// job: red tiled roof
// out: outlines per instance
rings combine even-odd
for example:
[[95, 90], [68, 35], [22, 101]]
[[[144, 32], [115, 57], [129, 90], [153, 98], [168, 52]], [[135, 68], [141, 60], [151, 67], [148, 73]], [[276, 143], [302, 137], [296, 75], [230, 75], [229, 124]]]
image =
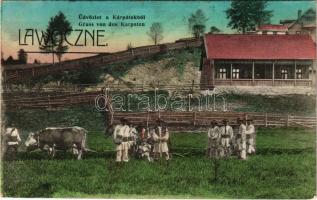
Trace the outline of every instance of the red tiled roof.
[[288, 29], [288, 27], [283, 25], [277, 24], [273, 25], [275, 24], [270, 24], [266, 25], [263, 25], [258, 27], [257, 30], [262, 31], [287, 31]]
[[220, 34], [212, 35], [214, 34], [206, 34], [204, 38], [206, 53], [208, 59], [261, 59], [265, 60], [280, 59], [316, 59], [316, 46], [315, 44], [309, 35], [256, 35]]

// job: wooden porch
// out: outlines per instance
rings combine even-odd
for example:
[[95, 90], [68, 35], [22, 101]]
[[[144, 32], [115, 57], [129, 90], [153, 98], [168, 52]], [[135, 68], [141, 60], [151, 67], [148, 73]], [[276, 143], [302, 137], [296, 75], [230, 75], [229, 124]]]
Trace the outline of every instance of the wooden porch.
[[231, 86], [229, 85], [244, 86], [298, 86], [311, 87], [312, 85], [312, 80], [308, 79], [283, 79], [273, 79], [275, 80], [269, 79], [232, 79], [226, 80], [216, 79], [214, 83], [216, 85]]
[[[218, 86], [290, 86], [313, 87], [313, 79], [311, 75], [313, 67], [313, 62], [309, 60], [214, 60], [203, 64], [207, 65], [204, 72], [201, 76], [201, 88], [205, 88], [207, 89]], [[211, 70], [208, 72], [208, 68]], [[209, 76], [204, 74], [210, 74]]]

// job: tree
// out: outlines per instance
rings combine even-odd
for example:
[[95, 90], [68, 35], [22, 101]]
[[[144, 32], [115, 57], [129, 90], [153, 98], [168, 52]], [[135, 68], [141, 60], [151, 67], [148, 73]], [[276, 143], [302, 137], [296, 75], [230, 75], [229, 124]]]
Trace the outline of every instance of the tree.
[[205, 15], [203, 11], [200, 9], [199, 8], [196, 12], [192, 13], [190, 17], [188, 19], [188, 27], [192, 34], [195, 38], [199, 38], [204, 34], [205, 30], [205, 24], [208, 20]]
[[259, 26], [265, 24], [270, 23], [270, 19], [272, 16], [272, 11], [266, 10], [267, 5], [268, 5], [267, 1], [249, 1], [233, 0], [231, 3], [231, 7], [227, 10], [226, 11], [227, 18], [230, 20], [228, 24], [228, 27], [235, 29], [244, 34], [248, 31], [255, 30], [256, 26]]
[[26, 64], [27, 62], [27, 56], [28, 58], [26, 51], [25, 53], [24, 49], [20, 49], [18, 52], [18, 60], [20, 64]]
[[149, 32], [147, 32], [147, 33], [150, 38], [154, 43], [156, 46], [163, 38], [163, 29], [161, 23], [157, 22], [154, 23], [153, 22], [150, 28]]
[[221, 30], [214, 26], [211, 26], [210, 29], [209, 33], [212, 34], [216, 34], [221, 32]]
[[35, 59], [34, 60], [34, 64], [40, 64], [41, 62], [39, 60]]
[[133, 46], [131, 42], [129, 44], [128, 42], [127, 49], [128, 50], [134, 49], [133, 48]]
[[46, 29], [43, 36], [44, 40], [44, 44], [40, 45], [40, 49], [45, 52], [48, 53], [52, 53], [53, 62], [54, 64], [54, 55], [55, 53], [60, 63], [63, 54], [68, 50], [68, 46], [64, 44], [65, 42], [65, 38], [71, 33], [72, 29], [72, 27], [70, 23], [62, 12], [59, 12], [56, 16], [52, 17], [51, 18]]
[[12, 56], [9, 56], [6, 61], [6, 64], [14, 64], [14, 60]]

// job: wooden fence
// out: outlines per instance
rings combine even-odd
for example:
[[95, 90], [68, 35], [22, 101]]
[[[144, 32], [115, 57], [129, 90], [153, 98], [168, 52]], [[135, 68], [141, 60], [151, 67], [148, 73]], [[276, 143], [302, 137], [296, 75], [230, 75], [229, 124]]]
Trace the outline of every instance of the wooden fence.
[[113, 115], [113, 120], [112, 118], [114, 124], [119, 123], [120, 118], [124, 117], [128, 119], [131, 123], [136, 124], [143, 123], [153, 125], [158, 117], [164, 120], [168, 125], [174, 127], [178, 127], [175, 129], [195, 129], [210, 126], [211, 121], [214, 120], [221, 124], [223, 119], [228, 119], [230, 125], [237, 126], [236, 122], [237, 118], [242, 118], [246, 119], [250, 118], [253, 119], [255, 126], [260, 127], [293, 127], [314, 128], [316, 125], [316, 117], [300, 116], [286, 115], [282, 115], [263, 113], [252, 113], [230, 112], [213, 112], [209, 111], [191, 112], [179, 112], [165, 111], [157, 112], [114, 112]]
[[61, 62], [61, 63], [52, 64], [32, 65], [3, 66], [3, 80], [7, 81], [7, 82], [19, 80], [27, 78], [57, 73], [67, 70], [78, 70], [84, 67], [92, 67], [90, 68], [105, 66], [103, 65], [109, 64], [129, 61], [138, 58], [142, 58], [151, 56], [158, 53], [164, 53], [168, 51], [187, 48], [194, 47], [198, 47], [202, 45], [202, 40], [187, 40], [183, 41], [177, 41], [173, 43], [167, 43], [158, 45], [144, 46], [140, 47], [132, 48], [128, 50], [114, 53], [101, 54], [94, 56], [71, 60]]
[[[196, 129], [200, 127], [204, 127], [209, 126], [211, 121], [215, 120], [221, 123], [222, 119], [228, 119], [232, 125], [235, 125], [237, 117], [244, 118], [252, 118], [256, 126], [271, 127], [295, 127], [314, 128], [316, 125], [316, 117], [303, 116], [285, 115], [266, 113], [252, 113], [230, 112], [200, 111], [195, 112], [195, 111], [180, 112], [176, 111], [152, 111], [150, 112], [114, 112], [113, 115], [109, 113], [108, 117], [112, 118], [111, 121], [115, 124], [119, 122], [120, 118], [125, 117], [130, 121], [135, 124], [144, 122], [152, 125], [159, 116], [171, 126], [177, 128]], [[43, 93], [36, 97], [27, 97], [21, 98], [20, 94], [8, 94], [3, 96], [3, 102], [8, 109], [19, 109], [24, 108], [35, 109], [33, 108], [42, 109], [52, 109], [87, 103], [93, 104], [97, 95], [102, 94], [102, 91], [91, 91], [93, 92], [77, 93], [69, 93], [54, 95], [47, 95]]]

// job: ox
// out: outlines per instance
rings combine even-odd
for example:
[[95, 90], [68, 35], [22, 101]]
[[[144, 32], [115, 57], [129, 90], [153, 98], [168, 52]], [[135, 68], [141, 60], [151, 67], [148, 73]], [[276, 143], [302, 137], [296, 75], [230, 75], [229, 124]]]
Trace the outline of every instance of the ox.
[[77, 159], [80, 160], [82, 156], [83, 151], [86, 151], [86, 136], [87, 132], [84, 128], [78, 127], [51, 127], [39, 131], [35, 133], [30, 133], [25, 143], [28, 151], [31, 151], [36, 149], [47, 150], [49, 155], [52, 159], [55, 155], [55, 150], [63, 150], [65, 151], [71, 149], [73, 154], [77, 155]]

